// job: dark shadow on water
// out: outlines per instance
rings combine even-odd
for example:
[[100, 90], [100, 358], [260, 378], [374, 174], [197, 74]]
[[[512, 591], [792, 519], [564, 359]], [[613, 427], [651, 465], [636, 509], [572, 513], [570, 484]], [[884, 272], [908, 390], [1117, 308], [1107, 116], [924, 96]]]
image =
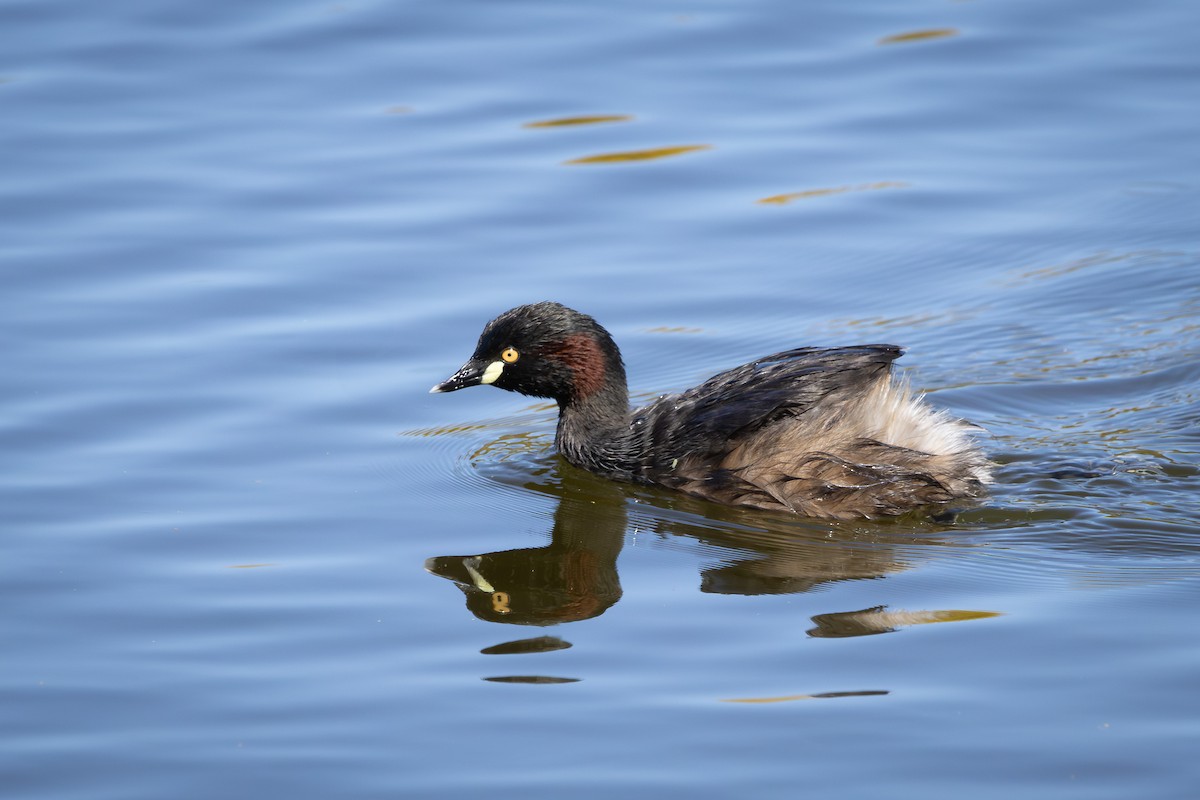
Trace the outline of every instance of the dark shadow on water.
[[930, 611], [889, 611], [884, 605], [858, 611], [821, 614], [811, 617], [816, 626], [808, 631], [808, 635], [817, 638], [842, 638], [889, 633], [910, 625], [982, 619], [1000, 616], [1000, 612], [952, 610]]
[[485, 681], [497, 683], [513, 683], [546, 685], [575, 683], [580, 681], [578, 678], [563, 677], [539, 675], [513, 675], [509, 676], [492, 676], [483, 678]]
[[543, 636], [506, 642], [484, 648], [479, 652], [486, 655], [515, 655], [548, 652], [570, 648], [572, 645], [558, 637]]

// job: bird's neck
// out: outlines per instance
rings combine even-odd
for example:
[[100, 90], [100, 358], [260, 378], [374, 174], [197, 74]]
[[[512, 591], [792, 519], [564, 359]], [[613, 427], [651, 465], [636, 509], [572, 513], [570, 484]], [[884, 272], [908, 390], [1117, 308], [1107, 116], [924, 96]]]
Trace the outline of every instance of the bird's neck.
[[627, 389], [623, 382], [611, 381], [597, 391], [583, 398], [559, 400], [560, 411], [556, 435], [556, 445], [560, 453], [571, 463], [593, 472], [611, 477], [630, 479], [633, 467], [632, 439], [629, 425], [630, 413]]

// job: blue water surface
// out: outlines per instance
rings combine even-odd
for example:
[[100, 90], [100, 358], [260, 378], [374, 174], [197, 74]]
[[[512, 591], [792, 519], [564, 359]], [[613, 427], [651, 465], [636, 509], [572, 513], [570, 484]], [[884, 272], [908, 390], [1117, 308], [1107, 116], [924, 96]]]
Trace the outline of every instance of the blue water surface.
[[[869, 0], [865, 2], [279, 2], [9, 0], [0, 5], [0, 404], [1, 642], [0, 784], [6, 797], [42, 800], [163, 798], [636, 797], [1191, 798], [1200, 779], [1200, 640], [1193, 616], [1200, 594], [1200, 65], [1195, 43], [1200, 8], [1190, 2]], [[469, 355], [482, 324], [513, 304], [553, 298], [596, 316], [621, 344], [636, 400], [691, 385], [718, 371], [791, 346], [886, 341], [905, 346], [904, 374], [935, 403], [984, 426], [999, 478], [989, 502], [952, 520], [830, 523], [728, 509], [589, 477], [553, 455], [554, 406], [487, 389], [427, 395]]]

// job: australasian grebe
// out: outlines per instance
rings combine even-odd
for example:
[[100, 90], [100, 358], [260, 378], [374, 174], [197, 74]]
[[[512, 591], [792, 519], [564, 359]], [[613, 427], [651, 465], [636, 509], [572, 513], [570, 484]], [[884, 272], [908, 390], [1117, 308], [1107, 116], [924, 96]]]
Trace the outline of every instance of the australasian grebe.
[[979, 499], [990, 481], [990, 464], [971, 437], [971, 425], [932, 408], [892, 376], [891, 363], [903, 353], [898, 346], [882, 344], [827, 348], [800, 348], [778, 353], [721, 373], [685, 392], [663, 395], [649, 405], [630, 411], [624, 363], [610, 334], [591, 317], [552, 301], [516, 307], [486, 324], [473, 355], [461, 369], [430, 392], [448, 392], [480, 384], [556, 400], [560, 408], [555, 444], [566, 460], [595, 473], [620, 480], [665, 486], [720, 503], [790, 511], [806, 516], [843, 519], [895, 515], [917, 509], [942, 510]]

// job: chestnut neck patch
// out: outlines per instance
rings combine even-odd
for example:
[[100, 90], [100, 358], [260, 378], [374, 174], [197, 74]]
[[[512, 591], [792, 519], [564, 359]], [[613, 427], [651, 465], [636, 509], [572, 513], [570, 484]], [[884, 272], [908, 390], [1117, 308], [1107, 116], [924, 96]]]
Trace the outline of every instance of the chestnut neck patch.
[[606, 357], [599, 344], [593, 336], [582, 333], [568, 335], [549, 356], [571, 369], [574, 377], [574, 386], [577, 399], [585, 399], [598, 391], [605, 385], [606, 375]]

